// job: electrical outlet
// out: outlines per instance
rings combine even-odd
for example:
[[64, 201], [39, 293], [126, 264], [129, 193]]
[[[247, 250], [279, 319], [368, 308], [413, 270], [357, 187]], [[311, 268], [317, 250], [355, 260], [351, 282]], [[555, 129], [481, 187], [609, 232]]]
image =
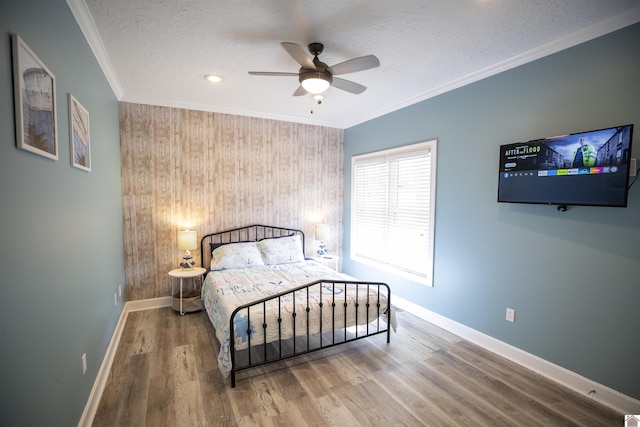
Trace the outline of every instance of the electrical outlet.
[[83, 353], [82, 358], [82, 369], [83, 375], [85, 375], [87, 370], [87, 366], [86, 353]]
[[513, 323], [515, 322], [515, 309], [507, 308], [506, 311], [506, 320]]
[[114, 305], [117, 306], [118, 302], [118, 298], [117, 293], [114, 293]]
[[637, 172], [636, 166], [637, 167], [636, 159], [634, 158], [632, 158], [630, 162], [630, 175], [631, 177], [635, 177]]
[[122, 296], [122, 286], [120, 283], [118, 286], [118, 293], [121, 298]]

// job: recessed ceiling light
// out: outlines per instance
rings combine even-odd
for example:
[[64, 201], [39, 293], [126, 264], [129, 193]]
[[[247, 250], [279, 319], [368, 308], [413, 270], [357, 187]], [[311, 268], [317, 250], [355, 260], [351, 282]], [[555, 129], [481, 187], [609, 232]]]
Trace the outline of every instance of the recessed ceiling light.
[[209, 75], [205, 75], [204, 78], [211, 82], [216, 83], [221, 82], [222, 79], [218, 76], [213, 74], [207, 74]]

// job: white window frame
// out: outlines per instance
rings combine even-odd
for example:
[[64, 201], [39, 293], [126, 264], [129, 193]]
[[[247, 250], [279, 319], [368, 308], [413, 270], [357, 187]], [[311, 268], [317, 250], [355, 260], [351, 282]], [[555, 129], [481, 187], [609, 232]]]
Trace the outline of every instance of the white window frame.
[[[353, 156], [351, 164], [351, 249], [350, 258], [354, 261], [369, 265], [429, 286], [433, 286], [434, 245], [435, 227], [436, 176], [437, 152], [437, 140], [430, 140], [402, 147], [384, 150], [371, 153]], [[359, 244], [357, 235], [358, 227], [356, 223], [357, 205], [356, 207], [357, 190], [356, 186], [357, 182], [356, 177], [357, 167], [363, 164], [375, 162], [386, 162], [414, 156], [419, 152], [429, 151], [431, 158], [430, 164], [429, 185], [430, 190], [429, 196], [428, 241], [427, 256], [425, 260], [426, 265], [423, 271], [419, 273], [408, 271], [392, 264], [383, 259], [375, 259], [358, 255]]]

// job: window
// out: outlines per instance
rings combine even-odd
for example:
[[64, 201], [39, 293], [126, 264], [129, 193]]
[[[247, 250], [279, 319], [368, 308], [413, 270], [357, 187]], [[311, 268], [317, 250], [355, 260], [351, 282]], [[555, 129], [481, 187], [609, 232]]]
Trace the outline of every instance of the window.
[[352, 157], [352, 185], [351, 258], [410, 278], [416, 281], [432, 286], [435, 196], [436, 140], [399, 148]]

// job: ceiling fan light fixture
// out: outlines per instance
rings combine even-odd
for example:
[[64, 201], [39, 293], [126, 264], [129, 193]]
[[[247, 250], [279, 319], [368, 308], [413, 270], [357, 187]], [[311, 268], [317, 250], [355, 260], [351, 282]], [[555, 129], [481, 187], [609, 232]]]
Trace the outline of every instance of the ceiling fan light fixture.
[[322, 72], [316, 71], [312, 71], [305, 73], [300, 76], [300, 82], [302, 86], [308, 93], [315, 94], [320, 94], [327, 90], [330, 86], [332, 80], [330, 74]]

